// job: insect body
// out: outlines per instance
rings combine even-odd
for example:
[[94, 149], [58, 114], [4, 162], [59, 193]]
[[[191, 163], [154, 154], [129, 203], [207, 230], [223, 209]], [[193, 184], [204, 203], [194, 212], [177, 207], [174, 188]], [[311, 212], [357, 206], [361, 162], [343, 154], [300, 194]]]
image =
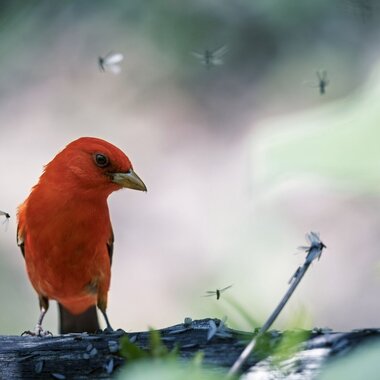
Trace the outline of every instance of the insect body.
[[214, 291], [206, 291], [206, 294], [203, 296], [206, 297], [216, 296], [216, 299], [219, 300], [222, 292], [223, 292], [232, 287], [232, 285], [230, 285], [226, 287], [221, 289], [217, 289]]
[[6, 212], [0, 210], [0, 215], [1, 215], [5, 216], [6, 220], [10, 218], [10, 214]]
[[318, 80], [318, 84], [319, 90], [321, 95], [325, 94], [326, 90], [327, 85], [328, 87], [329, 81], [327, 78], [327, 74], [326, 70], [322, 70], [324, 71], [318, 71], [316, 72]]

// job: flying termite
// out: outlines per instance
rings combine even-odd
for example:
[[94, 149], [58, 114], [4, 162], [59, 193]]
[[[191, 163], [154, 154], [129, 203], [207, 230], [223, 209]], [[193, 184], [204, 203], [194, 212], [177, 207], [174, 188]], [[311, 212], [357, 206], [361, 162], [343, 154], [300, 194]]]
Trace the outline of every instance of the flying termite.
[[111, 72], [114, 74], [118, 74], [121, 72], [121, 68], [119, 64], [123, 61], [124, 58], [122, 53], [117, 53], [109, 52], [106, 56], [102, 57], [98, 57], [98, 63], [99, 67], [102, 72]]
[[0, 210], [0, 215], [5, 216], [6, 220], [10, 218], [10, 214], [6, 212]]
[[221, 293], [225, 292], [225, 291], [233, 286], [234, 285], [230, 285], [226, 287], [221, 289], [217, 289], [212, 291], [206, 291], [206, 295], [205, 293], [204, 297], [209, 297], [216, 296], [216, 299], [219, 300], [221, 296]]
[[318, 79], [318, 83], [317, 87], [319, 87], [319, 91], [321, 95], [325, 94], [326, 90], [327, 85], [328, 87], [329, 81], [327, 78], [327, 71], [325, 70], [319, 71], [319, 69], [316, 73]]
[[202, 64], [208, 69], [214, 66], [223, 65], [224, 61], [223, 59], [225, 55], [228, 51], [228, 47], [226, 45], [222, 45], [222, 46], [214, 50], [207, 49], [202, 53], [196, 51], [192, 51], [191, 54], [200, 61], [201, 65]]
[[320, 239], [320, 234], [312, 231], [310, 233], [306, 234], [306, 239], [310, 244], [310, 246], [302, 246], [297, 248], [304, 251], [307, 253], [306, 259], [306, 262], [310, 263], [316, 259], [320, 259], [323, 249], [327, 247], [326, 246]]
[[9, 224], [10, 214], [6, 212], [0, 210], [0, 216], [5, 216], [5, 219], [2, 224], [6, 224], [5, 230], [6, 229], [7, 231], [8, 222]]

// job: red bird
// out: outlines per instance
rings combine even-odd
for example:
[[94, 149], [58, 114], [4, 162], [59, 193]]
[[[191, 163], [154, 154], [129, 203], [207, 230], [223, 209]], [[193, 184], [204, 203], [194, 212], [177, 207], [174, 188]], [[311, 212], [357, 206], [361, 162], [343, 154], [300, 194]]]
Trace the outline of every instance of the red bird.
[[29, 278], [39, 297], [40, 315], [35, 330], [35, 335], [43, 335], [42, 322], [49, 306], [49, 299], [58, 301], [60, 314], [60, 333], [81, 332], [96, 332], [99, 328], [96, 306], [100, 309], [105, 319], [108, 331], [112, 329], [106, 313], [114, 239], [107, 202], [108, 196], [114, 191], [124, 188], [146, 191], [146, 186], [133, 170], [131, 162], [123, 152], [112, 144], [98, 138], [82, 137], [70, 143], [47, 164], [37, 184], [33, 187], [29, 196], [18, 208], [18, 243], [24, 257]]

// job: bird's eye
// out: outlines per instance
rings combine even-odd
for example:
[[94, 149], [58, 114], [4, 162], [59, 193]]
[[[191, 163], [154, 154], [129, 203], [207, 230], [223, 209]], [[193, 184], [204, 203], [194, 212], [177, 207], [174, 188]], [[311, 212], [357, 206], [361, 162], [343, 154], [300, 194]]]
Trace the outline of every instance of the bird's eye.
[[108, 166], [109, 162], [109, 160], [107, 156], [103, 154], [99, 153], [96, 153], [94, 156], [94, 160], [97, 166], [100, 167], [104, 168], [104, 167]]

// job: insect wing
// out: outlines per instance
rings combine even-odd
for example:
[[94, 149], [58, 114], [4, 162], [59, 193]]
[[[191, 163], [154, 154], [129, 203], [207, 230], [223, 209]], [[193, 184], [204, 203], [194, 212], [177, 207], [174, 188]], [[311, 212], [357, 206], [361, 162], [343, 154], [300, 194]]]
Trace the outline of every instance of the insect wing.
[[319, 81], [322, 81], [323, 79], [323, 78], [320, 71], [318, 71], [320, 70], [316, 71], [316, 74]]
[[197, 59], [198, 59], [201, 64], [207, 66], [210, 64], [210, 57], [207, 56], [207, 54], [200, 53], [195, 51], [192, 51], [191, 54]]
[[204, 297], [207, 297], [216, 296], [218, 300], [220, 298], [220, 294], [233, 286], [233, 284], [230, 285], [226, 287], [221, 289], [217, 289], [214, 291], [207, 291], [205, 292], [206, 294], [202, 296]]
[[103, 60], [105, 65], [112, 65], [118, 63], [120, 63], [124, 58], [123, 54], [119, 53], [108, 53], [104, 58]]
[[307, 257], [306, 258], [306, 262], [310, 263], [316, 259], [317, 258], [319, 259], [321, 256], [322, 250], [323, 248], [319, 246], [320, 247], [313, 246], [308, 253]]
[[107, 71], [113, 72], [111, 73], [115, 74], [119, 74], [121, 71], [121, 67], [118, 65], [116, 64], [106, 65]]
[[321, 242], [319, 233], [318, 233], [311, 231], [308, 235], [308, 239], [310, 242], [312, 247], [313, 246], [319, 246]]
[[213, 51], [212, 56], [213, 54], [213, 57], [221, 59], [228, 51], [228, 47], [225, 45], [224, 45], [219, 48]]
[[212, 65], [219, 66], [224, 64], [224, 61], [220, 58], [212, 58], [211, 61]]
[[214, 320], [210, 320], [209, 322], [209, 326], [207, 334], [207, 341], [210, 341], [215, 334], [216, 334], [217, 330], [218, 329]]
[[321, 240], [320, 237], [319, 233], [318, 233], [311, 231], [308, 235], [309, 240], [311, 243], [306, 260], [307, 262], [311, 262], [315, 260], [316, 258], [320, 259], [323, 249], [326, 247]]
[[316, 73], [318, 80], [321, 83], [322, 82], [326, 84], [327, 81], [328, 83], [327, 75], [327, 71], [325, 70], [320, 70], [316, 71]]
[[191, 54], [196, 58], [203, 61], [204, 59], [204, 54], [200, 53], [196, 51], [191, 51]]
[[228, 286], [219, 290], [220, 294], [221, 293], [232, 287], [233, 285], [232, 284]]
[[0, 215], [2, 215], [6, 217], [6, 218], [10, 218], [10, 217], [9, 213], [5, 212], [0, 210]]
[[106, 71], [111, 72], [114, 74], [119, 74], [121, 71], [121, 67], [118, 65], [124, 58], [123, 54], [110, 52], [104, 57], [99, 57], [98, 60], [98, 64], [101, 71]]
[[7, 231], [10, 217], [9, 213], [2, 211], [0, 211], [0, 215], [3, 216], [5, 216], [5, 220], [1, 223], [5, 225], [5, 231]]
[[216, 291], [207, 291], [205, 292], [206, 294], [202, 296], [204, 297], [211, 297], [216, 295]]

